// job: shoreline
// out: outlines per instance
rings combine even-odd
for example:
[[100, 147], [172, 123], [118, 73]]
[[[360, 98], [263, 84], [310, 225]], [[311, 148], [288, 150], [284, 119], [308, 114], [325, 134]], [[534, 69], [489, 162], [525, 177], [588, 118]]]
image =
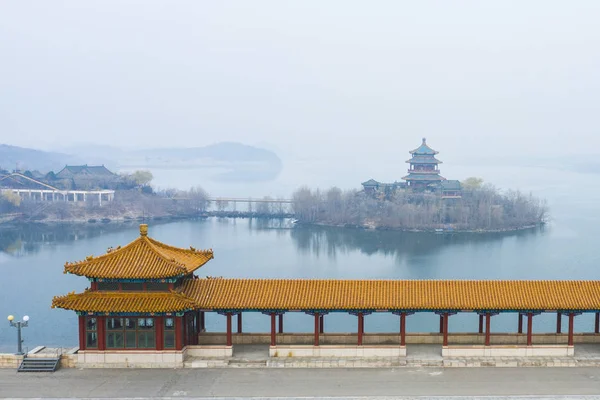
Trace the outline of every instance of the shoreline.
[[422, 228], [424, 229], [411, 228], [376, 227], [355, 225], [345, 225], [321, 223], [306, 223], [298, 222], [298, 226], [313, 226], [330, 227], [371, 231], [394, 231], [398, 232], [421, 233], [446, 234], [453, 234], [476, 233], [480, 234], [493, 233], [505, 233], [522, 231], [540, 228], [546, 225], [546, 223], [526, 225], [519, 227], [499, 229], [456, 229], [437, 231], [438, 228]]
[[[0, 229], [9, 228], [13, 226], [32, 225], [83, 225], [92, 226], [99, 225], [124, 224], [148, 221], [166, 222], [173, 221], [192, 220], [213, 218], [242, 219], [263, 219], [267, 220], [278, 219], [282, 219], [279, 217], [264, 217], [230, 216], [222, 217], [204, 214], [191, 216], [180, 215], [123, 217], [109, 218], [86, 218], [64, 219], [49, 218], [49, 219], [25, 221], [21, 220], [12, 220], [0, 222]], [[440, 231], [435, 230], [441, 228], [403, 228], [381, 227], [319, 223], [310, 223], [298, 222], [295, 226], [307, 226], [325, 227], [369, 231], [389, 231], [413, 233], [427, 233], [448, 235], [449, 234], [457, 234], [474, 233], [478, 234], [497, 233], [506, 233], [524, 231], [544, 227], [547, 223], [534, 224], [511, 228], [486, 230], [487, 229], [444, 229]]]

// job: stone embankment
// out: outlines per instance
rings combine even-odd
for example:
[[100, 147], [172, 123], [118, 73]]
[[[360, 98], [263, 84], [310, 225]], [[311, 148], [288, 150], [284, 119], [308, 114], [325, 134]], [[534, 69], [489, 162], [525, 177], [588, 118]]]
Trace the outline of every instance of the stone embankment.
[[[78, 347], [72, 348], [51, 348], [43, 346], [37, 346], [26, 354], [26, 358], [54, 358], [61, 357], [60, 366], [64, 368], [75, 368], [77, 365], [77, 355]], [[23, 361], [24, 355], [0, 353], [0, 368], [18, 368], [22, 361]]]
[[[221, 333], [202, 333], [199, 337], [201, 345], [187, 346], [183, 351], [79, 352], [78, 348], [51, 348], [40, 346], [27, 353], [27, 357], [51, 358], [61, 357], [61, 368], [276, 368], [335, 368], [444, 367], [600, 367], [600, 335], [586, 333], [574, 334], [575, 346], [565, 345], [565, 334], [533, 334], [533, 347], [521, 342], [524, 335], [502, 333], [493, 335], [490, 347], [478, 344], [478, 334], [462, 333], [449, 335], [450, 345], [442, 347], [440, 334], [406, 334], [407, 346], [399, 346], [397, 334], [365, 334], [363, 346], [356, 346], [356, 334], [322, 334], [319, 348], [309, 345], [314, 338], [311, 334], [277, 334], [277, 346], [269, 347], [270, 334], [245, 333], [233, 335], [233, 348], [222, 345], [225, 335]], [[24, 357], [12, 354], [0, 354], [0, 368], [17, 368]], [[479, 356], [455, 351], [466, 348], [473, 349], [486, 348], [499, 356]], [[319, 349], [317, 356], [300, 356], [294, 354], [294, 348]], [[544, 356], [535, 356], [536, 351], [543, 352], [548, 349], [553, 350]], [[379, 356], [372, 356], [368, 349], [377, 349]], [[565, 349], [569, 352], [561, 355], [555, 351]], [[350, 351], [336, 353], [336, 348]], [[386, 349], [392, 350], [388, 355]]]

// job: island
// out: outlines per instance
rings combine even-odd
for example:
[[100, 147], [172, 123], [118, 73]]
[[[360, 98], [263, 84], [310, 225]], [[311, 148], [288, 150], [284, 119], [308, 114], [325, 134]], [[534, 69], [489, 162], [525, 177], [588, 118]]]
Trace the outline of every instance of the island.
[[372, 229], [391, 229], [421, 231], [452, 232], [459, 231], [492, 232], [526, 229], [544, 225], [548, 218], [548, 207], [544, 200], [514, 190], [502, 191], [489, 184], [485, 184], [481, 178], [471, 177], [463, 181], [447, 179], [440, 175], [439, 166], [442, 162], [435, 157], [439, 152], [431, 148], [423, 137], [421, 145], [410, 152], [408, 175], [401, 178], [406, 182], [383, 183], [370, 179], [362, 183], [363, 190], [342, 190], [336, 187], [324, 191], [303, 187], [295, 191], [292, 197], [295, 216], [298, 223], [356, 227]]

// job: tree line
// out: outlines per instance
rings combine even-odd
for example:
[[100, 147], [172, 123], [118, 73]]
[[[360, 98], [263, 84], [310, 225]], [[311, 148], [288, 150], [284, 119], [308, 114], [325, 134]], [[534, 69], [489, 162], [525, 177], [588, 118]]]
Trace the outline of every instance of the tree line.
[[424, 230], [442, 229], [469, 230], [510, 230], [544, 224], [548, 217], [548, 209], [545, 201], [513, 190], [502, 192], [490, 184], [484, 184], [480, 178], [470, 178], [462, 182], [462, 199], [442, 199], [438, 193], [426, 192], [416, 192], [409, 189], [398, 189], [391, 193], [368, 194], [363, 191], [351, 190], [343, 191], [335, 186], [325, 191], [303, 187], [292, 193], [293, 207], [297, 219], [304, 223], [389, 229]]

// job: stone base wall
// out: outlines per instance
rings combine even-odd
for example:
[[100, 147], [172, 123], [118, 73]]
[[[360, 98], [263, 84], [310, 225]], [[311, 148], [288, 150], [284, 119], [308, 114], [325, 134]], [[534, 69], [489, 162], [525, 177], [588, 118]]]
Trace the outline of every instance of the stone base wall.
[[186, 347], [187, 352], [186, 353], [188, 357], [192, 357], [211, 358], [217, 357], [221, 358], [226, 357], [233, 357], [233, 347], [224, 345], [190, 345]]
[[182, 351], [96, 351], [86, 350], [77, 352], [77, 367], [84, 368], [182, 368], [185, 355], [185, 349]]
[[23, 359], [23, 355], [9, 354], [0, 354], [0, 368], [14, 368], [14, 369], [18, 368], [21, 363]]
[[[276, 335], [276, 345], [312, 345], [314, 341], [314, 333], [285, 333]], [[400, 335], [396, 333], [366, 333], [363, 337], [363, 345], [400, 345]], [[320, 345], [357, 345], [357, 334], [343, 333], [322, 333], [320, 337]], [[490, 335], [491, 345], [527, 345], [527, 334], [505, 333], [495, 333]], [[476, 333], [449, 333], [449, 345], [484, 345], [485, 335]], [[233, 344], [270, 344], [270, 333], [234, 333], [232, 336]], [[406, 335], [406, 344], [442, 344], [443, 336], [438, 333], [412, 333]], [[567, 334], [533, 334], [533, 345], [543, 345], [568, 344]], [[221, 332], [204, 332], [199, 334], [199, 345], [224, 345], [226, 341], [226, 334]], [[574, 343], [600, 343], [600, 334], [586, 333], [576, 333], [574, 337]]]
[[333, 345], [315, 346], [293, 345], [269, 346], [269, 357], [368, 357], [406, 357], [406, 346], [355, 346]]
[[74, 368], [78, 367], [77, 362], [78, 362], [78, 358], [77, 354], [63, 354], [61, 357], [60, 363], [60, 367], [63, 368]]
[[565, 357], [574, 355], [574, 347], [566, 345], [547, 345], [525, 346], [515, 345], [511, 346], [503, 345], [498, 345], [486, 346], [475, 345], [471, 346], [444, 346], [442, 349], [442, 356], [445, 357]]

